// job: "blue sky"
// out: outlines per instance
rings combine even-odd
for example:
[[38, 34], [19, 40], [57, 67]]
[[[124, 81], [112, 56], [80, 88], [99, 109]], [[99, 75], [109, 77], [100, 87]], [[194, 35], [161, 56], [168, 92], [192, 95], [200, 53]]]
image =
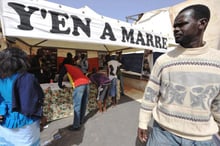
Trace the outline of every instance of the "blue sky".
[[101, 15], [109, 17], [120, 20], [126, 21], [126, 16], [129, 16], [134, 15], [153, 10], [171, 6], [182, 2], [186, 0], [49, 0], [47, 1], [53, 2], [64, 5], [76, 8], [80, 8], [86, 5]]

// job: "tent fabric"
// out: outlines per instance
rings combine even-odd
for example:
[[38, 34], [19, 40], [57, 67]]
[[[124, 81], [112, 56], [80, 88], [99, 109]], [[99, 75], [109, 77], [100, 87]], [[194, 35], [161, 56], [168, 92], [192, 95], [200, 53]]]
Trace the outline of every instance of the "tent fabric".
[[[145, 12], [138, 22], [135, 23], [141, 27], [143, 27], [150, 28], [152, 32], [156, 32], [161, 34], [167, 37], [168, 39], [168, 46], [171, 47], [176, 45], [175, 42], [173, 35], [173, 25], [174, 19], [180, 10], [189, 5], [196, 4], [204, 4], [208, 6], [210, 8], [211, 12], [211, 18], [206, 31], [205, 34], [204, 39], [211, 47], [215, 48], [220, 49], [220, 27], [217, 26], [220, 24], [220, 11], [218, 10], [220, 6], [220, 4], [219, 0], [187, 0], [183, 2], [173, 6], [156, 10], [148, 12]], [[170, 50], [168, 48], [165, 52]]]
[[[162, 35], [168, 38], [168, 45], [170, 44], [174, 44], [174, 38], [171, 32], [172, 32], [172, 26], [170, 16], [169, 8], [163, 8], [161, 9], [155, 10], [147, 12], [145, 12], [141, 18], [136, 22], [135, 21], [135, 25], [136, 25], [145, 29], [147, 29], [154, 33]], [[161, 51], [159, 50], [158, 52], [164, 52], [169, 51], [167, 50]], [[158, 50], [154, 50], [154, 52], [157, 52], [157, 51]]]
[[220, 20], [220, 13], [219, 9], [220, 5], [220, 1], [218, 0], [186, 0], [186, 1], [179, 4], [173, 6], [169, 8], [171, 21], [173, 23], [175, 17], [181, 9], [182, 9], [187, 6], [195, 4], [202, 4], [206, 5], [210, 8], [211, 14], [210, 22], [209, 23], [207, 27], [207, 29], [204, 36], [204, 40], [212, 47], [220, 50], [220, 26], [219, 28]]
[[125, 49], [147, 49], [166, 50], [166, 44], [167, 38], [162, 36], [162, 35], [151, 32], [132, 24], [107, 17], [100, 15], [86, 6], [83, 8], [77, 9], [46, 1], [34, 0], [0, 0], [1, 5], [0, 8], [1, 24], [3, 35], [9, 38], [15, 38], [25, 43], [30, 46], [39, 47], [48, 47], [65, 48], [80, 49], [102, 51], [108, 51], [110, 52]]

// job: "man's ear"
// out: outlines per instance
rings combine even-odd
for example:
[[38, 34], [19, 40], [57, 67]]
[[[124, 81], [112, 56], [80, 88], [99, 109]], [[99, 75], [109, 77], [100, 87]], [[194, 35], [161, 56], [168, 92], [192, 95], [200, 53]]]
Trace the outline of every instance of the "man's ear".
[[204, 18], [200, 18], [202, 19], [199, 19], [198, 23], [199, 21], [199, 29], [200, 29], [203, 30], [201, 29], [205, 30], [208, 24], [208, 19]]

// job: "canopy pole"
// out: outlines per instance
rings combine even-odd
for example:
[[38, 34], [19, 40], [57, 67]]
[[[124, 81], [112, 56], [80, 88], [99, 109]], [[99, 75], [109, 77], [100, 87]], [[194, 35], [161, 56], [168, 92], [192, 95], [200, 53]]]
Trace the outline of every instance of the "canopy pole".
[[110, 52], [107, 46], [105, 44], [104, 46], [108, 53], [109, 52]]
[[6, 48], [7, 48], [7, 44], [6, 37], [3, 36], [1, 32], [0, 35], [0, 43], [1, 47], [0, 50], [2, 50]]
[[43, 43], [47, 41], [47, 39], [42, 41], [41, 41], [37, 43], [34, 45], [32, 46], [38, 46], [38, 45]]

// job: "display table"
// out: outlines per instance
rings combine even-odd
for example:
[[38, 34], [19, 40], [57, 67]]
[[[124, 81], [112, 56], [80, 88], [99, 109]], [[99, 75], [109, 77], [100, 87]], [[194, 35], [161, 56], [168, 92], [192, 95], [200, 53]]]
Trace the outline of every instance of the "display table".
[[67, 87], [63, 89], [61, 89], [59, 88], [57, 83], [51, 83], [41, 84], [41, 86], [44, 92], [45, 96], [44, 104], [43, 111], [44, 109], [44, 114], [47, 118], [48, 121], [51, 121], [67, 117], [73, 115], [73, 104], [72, 95], [73, 89], [70, 84], [69, 82], [63, 82], [63, 86], [64, 85]]
[[87, 108], [88, 112], [90, 112], [97, 109], [97, 100], [96, 102], [97, 94], [97, 88], [95, 84], [91, 83], [90, 84], [90, 88], [88, 100]]
[[[73, 116], [73, 101], [72, 97], [73, 89], [70, 83], [68, 82], [63, 82], [63, 86], [64, 85], [67, 87], [63, 89], [61, 89], [59, 88], [57, 83], [49, 83], [41, 84], [41, 86], [43, 90], [45, 95], [44, 104], [43, 111], [44, 109], [44, 116], [46, 116], [48, 121], [51, 121], [67, 117], [72, 116]], [[88, 98], [87, 111], [90, 112], [97, 109], [97, 100], [96, 102], [97, 94], [97, 88], [95, 84], [91, 83], [90, 86], [89, 96]], [[111, 98], [108, 98], [107, 102], [108, 106], [111, 102]]]

